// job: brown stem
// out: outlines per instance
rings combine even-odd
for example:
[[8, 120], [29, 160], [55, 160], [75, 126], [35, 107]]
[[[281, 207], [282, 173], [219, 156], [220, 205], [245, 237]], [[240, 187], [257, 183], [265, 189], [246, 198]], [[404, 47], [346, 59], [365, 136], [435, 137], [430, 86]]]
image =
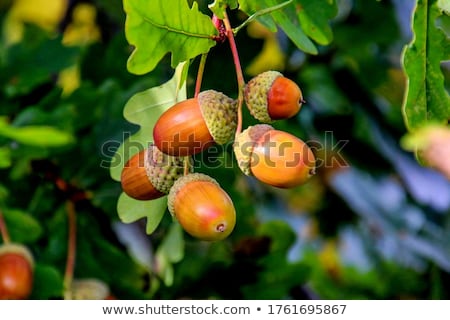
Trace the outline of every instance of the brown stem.
[[201, 59], [199, 65], [196, 82], [194, 97], [197, 97], [200, 92], [205, 66], [206, 65], [207, 53], [205, 53], [201, 55]]
[[66, 267], [64, 277], [64, 284], [65, 296], [70, 296], [70, 292], [74, 273], [76, 253], [76, 216], [75, 205], [73, 201], [68, 200], [66, 203], [66, 207], [68, 218], [68, 247], [66, 263]]
[[6, 224], [2, 210], [0, 208], [0, 234], [2, 237], [4, 243], [7, 244], [11, 242], [10, 238]]
[[226, 11], [224, 11], [224, 17], [223, 21], [226, 29], [227, 38], [228, 38], [233, 58], [235, 67], [238, 85], [238, 118], [237, 123], [236, 136], [241, 133], [242, 129], [242, 106], [244, 98], [243, 93], [245, 85], [245, 82], [241, 66], [237, 48], [234, 37], [233, 29], [232, 28]]

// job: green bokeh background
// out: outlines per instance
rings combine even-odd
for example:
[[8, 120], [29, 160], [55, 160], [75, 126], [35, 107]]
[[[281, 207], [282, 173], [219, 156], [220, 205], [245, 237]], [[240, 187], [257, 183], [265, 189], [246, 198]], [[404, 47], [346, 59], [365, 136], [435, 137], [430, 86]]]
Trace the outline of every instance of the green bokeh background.
[[[56, 129], [44, 143], [27, 143], [37, 132], [31, 132], [23, 140], [0, 135], [0, 205], [13, 241], [26, 244], [35, 256], [36, 266], [33, 299], [58, 299], [63, 297], [63, 280], [67, 251], [67, 202], [79, 193], [88, 196], [76, 201], [77, 231], [76, 279], [96, 278], [106, 283], [116, 299], [315, 299], [448, 299], [450, 295], [450, 183], [440, 173], [419, 165], [412, 154], [401, 149], [399, 142], [406, 132], [401, 110], [405, 87], [405, 80], [400, 61], [402, 49], [411, 39], [410, 22], [413, 1], [339, 0], [339, 14], [331, 22], [334, 38], [329, 46], [318, 46], [319, 55], [307, 55], [298, 50], [281, 31], [275, 36], [285, 58], [283, 73], [299, 84], [307, 102], [297, 117], [274, 124], [275, 128], [293, 133], [309, 143], [322, 163], [316, 176], [303, 186], [288, 190], [273, 189], [241, 174], [229, 146], [213, 149], [195, 157], [198, 171], [213, 176], [232, 197], [237, 213], [236, 229], [227, 240], [215, 243], [200, 242], [181, 232], [167, 212], [154, 234], [145, 235], [145, 220], [127, 225], [119, 221], [116, 205], [122, 188], [109, 175], [111, 157], [124, 139], [140, 129], [124, 120], [123, 109], [129, 98], [138, 92], [161, 84], [171, 78], [170, 57], [165, 57], [154, 71], [144, 76], [131, 75], [125, 68], [131, 51], [124, 35], [125, 16], [120, 0], [94, 0], [90, 1], [69, 1], [69, 8], [56, 33], [49, 34], [33, 24], [26, 24], [22, 40], [14, 45], [0, 44], [0, 114], [11, 127], [50, 126]], [[233, 63], [228, 44], [224, 43], [213, 48], [208, 56], [202, 89], [215, 89], [236, 98], [236, 83]], [[96, 23], [102, 33], [99, 41], [81, 46], [68, 47], [61, 44], [62, 34], [70, 22], [73, 9], [81, 3], [89, 3], [97, 9]], [[264, 38], [251, 38], [244, 28], [236, 37], [243, 69], [247, 70], [264, 46]], [[63, 94], [57, 83], [58, 73], [76, 62], [80, 67], [80, 86], [70, 94]], [[192, 96], [199, 59], [192, 61], [187, 82], [188, 96]], [[4, 26], [12, 1], [2, 1], [0, 7], [0, 23]], [[241, 13], [231, 12], [232, 25], [238, 25], [245, 18]], [[244, 109], [244, 124], [256, 123]], [[50, 145], [58, 137], [69, 137], [66, 143]], [[448, 85], [449, 67], [443, 63], [442, 69]], [[71, 188], [62, 190], [57, 184], [64, 180]], [[208, 14], [206, 1], [198, 1], [202, 10]]]

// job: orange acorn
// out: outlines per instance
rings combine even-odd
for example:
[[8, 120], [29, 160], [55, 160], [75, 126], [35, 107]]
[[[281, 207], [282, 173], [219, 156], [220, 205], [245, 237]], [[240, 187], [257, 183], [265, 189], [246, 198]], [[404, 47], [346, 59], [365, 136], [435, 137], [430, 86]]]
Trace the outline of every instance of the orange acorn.
[[[159, 198], [169, 193], [170, 189], [175, 181], [184, 173], [184, 159], [163, 154], [156, 146], [152, 145], [147, 149], [143, 150], [131, 157], [122, 170], [121, 179], [122, 190], [129, 196], [138, 200], [150, 200]], [[192, 171], [192, 165], [188, 169]]]
[[180, 102], [171, 107], [161, 115], [154, 127], [153, 133], [154, 143], [163, 153], [174, 156], [186, 156], [195, 154], [201, 152], [213, 144], [224, 144], [232, 139], [236, 129], [237, 123], [237, 105], [236, 101], [219, 92], [212, 90], [208, 90], [200, 93], [197, 98], [191, 98]]
[[244, 94], [246, 104], [251, 114], [258, 120], [264, 123], [270, 123], [276, 120], [287, 119], [296, 115], [299, 111], [304, 101], [301, 90], [295, 82], [283, 76], [280, 72], [274, 71], [266, 71], [251, 79], [245, 87]]
[[240, 169], [247, 175], [252, 175], [262, 182], [280, 188], [291, 188], [305, 183], [315, 172], [315, 157], [308, 145], [295, 136], [284, 131], [276, 130], [269, 125], [263, 124], [248, 127], [237, 138], [234, 145], [234, 150]]
[[0, 300], [12, 300], [27, 299], [31, 293], [33, 285], [34, 260], [29, 250], [25, 246], [18, 244], [3, 244], [0, 248]]
[[204, 174], [198, 173], [192, 173], [178, 179], [173, 186], [168, 197], [168, 207], [170, 212], [178, 221], [185, 231], [194, 237], [203, 240], [212, 241], [225, 239], [233, 231], [236, 221], [236, 212], [232, 200], [224, 190], [219, 185], [216, 180]]

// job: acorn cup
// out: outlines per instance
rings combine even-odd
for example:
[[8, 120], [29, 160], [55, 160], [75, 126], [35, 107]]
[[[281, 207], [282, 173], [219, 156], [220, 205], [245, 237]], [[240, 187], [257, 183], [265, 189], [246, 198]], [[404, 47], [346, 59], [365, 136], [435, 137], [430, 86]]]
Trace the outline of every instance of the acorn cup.
[[301, 90], [295, 82], [285, 77], [279, 71], [266, 71], [251, 79], [246, 85], [244, 91], [244, 96], [246, 104], [252, 116], [261, 122], [266, 123], [271, 123], [276, 120], [287, 119], [296, 115], [304, 102]]
[[199, 153], [215, 143], [218, 144], [224, 144], [232, 139], [236, 130], [237, 122], [237, 101], [230, 98], [220, 92], [212, 90], [200, 92], [197, 98], [191, 98], [177, 103], [162, 114], [154, 126], [153, 135], [155, 145], [164, 153], [173, 156], [186, 156]]
[[211, 241], [222, 240], [229, 236], [235, 227], [236, 219], [236, 212], [232, 200], [213, 178], [201, 173], [193, 173], [182, 177], [177, 180], [171, 189], [168, 198], [168, 208], [173, 217], [175, 217], [186, 232], [192, 236], [201, 240]]
[[280, 188], [291, 188], [306, 183], [311, 176], [315, 174], [315, 157], [308, 145], [300, 139], [293, 135], [283, 131], [275, 130], [272, 126], [265, 124], [259, 124], [248, 128], [238, 135], [234, 144], [234, 152], [239, 166], [244, 174], [253, 176], [262, 182]]
[[107, 300], [111, 295], [109, 286], [104, 282], [98, 279], [94, 278], [89, 278], [85, 279], [73, 279], [70, 289], [65, 292], [64, 300]]
[[[143, 150], [131, 157], [125, 165], [122, 171], [121, 178], [121, 183], [123, 191], [129, 196], [138, 200], [150, 200], [159, 198], [169, 193], [170, 189], [175, 181], [184, 174], [185, 167], [184, 158], [180, 157], [174, 157], [163, 154], [155, 145], [151, 145], [148, 149]], [[190, 173], [193, 170], [191, 162], [188, 169]]]
[[16, 300], [29, 298], [33, 288], [34, 270], [34, 259], [28, 248], [20, 244], [12, 243], [0, 245], [0, 300]]

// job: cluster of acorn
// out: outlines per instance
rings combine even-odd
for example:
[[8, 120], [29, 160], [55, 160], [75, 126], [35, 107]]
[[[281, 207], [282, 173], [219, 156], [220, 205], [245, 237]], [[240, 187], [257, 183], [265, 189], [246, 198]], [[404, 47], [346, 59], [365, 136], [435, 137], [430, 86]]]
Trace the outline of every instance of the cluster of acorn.
[[234, 152], [239, 166], [244, 174], [253, 176], [264, 183], [281, 188], [289, 188], [305, 183], [315, 171], [315, 158], [311, 150], [303, 141], [291, 134], [277, 130], [268, 124], [276, 120], [291, 118], [298, 113], [303, 102], [302, 93], [297, 84], [276, 71], [267, 71], [250, 80], [245, 87], [244, 95], [246, 104], [251, 114], [263, 124], [251, 126], [236, 136], [237, 120], [237, 101], [228, 97], [222, 93], [212, 90], [200, 92], [197, 97], [185, 100], [174, 105], [161, 115], [154, 127], [153, 134], [154, 144], [130, 158], [123, 168], [121, 179], [122, 189], [128, 196], [140, 200], [152, 200], [168, 194], [168, 209], [188, 234], [203, 240], [221, 240], [228, 236], [235, 227], [236, 213], [232, 200], [213, 178], [203, 174], [193, 172], [191, 164], [186, 158], [201, 152], [214, 144], [224, 144], [234, 139]]

